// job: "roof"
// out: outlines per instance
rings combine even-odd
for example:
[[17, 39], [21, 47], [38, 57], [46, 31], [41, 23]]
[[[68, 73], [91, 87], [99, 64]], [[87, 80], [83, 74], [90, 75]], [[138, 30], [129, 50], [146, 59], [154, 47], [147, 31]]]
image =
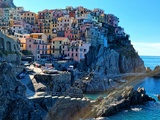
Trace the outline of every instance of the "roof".
[[32, 33], [29, 35], [43, 35], [45, 33]]
[[67, 37], [57, 37], [52, 39], [54, 41], [60, 41], [68, 39]]

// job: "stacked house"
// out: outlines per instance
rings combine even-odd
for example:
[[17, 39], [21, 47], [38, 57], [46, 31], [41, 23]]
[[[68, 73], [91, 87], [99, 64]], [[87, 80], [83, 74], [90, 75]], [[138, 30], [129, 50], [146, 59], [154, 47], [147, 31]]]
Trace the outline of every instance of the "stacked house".
[[20, 40], [21, 51], [26, 50], [31, 50], [36, 60], [39, 60], [44, 57], [52, 56], [60, 58], [70, 58], [79, 61], [84, 58], [85, 54], [89, 51], [89, 47], [91, 46], [104, 45], [106, 48], [108, 45], [108, 39], [107, 37], [108, 33], [108, 29], [113, 28], [114, 30], [114, 34], [118, 36], [116, 38], [125, 37], [124, 29], [119, 26], [118, 27], [119, 19], [112, 14], [105, 14], [103, 10], [98, 8], [91, 10], [85, 8], [81, 6], [74, 8], [72, 6], [68, 6], [64, 9], [54, 9], [50, 10], [46, 9], [38, 12], [38, 14], [34, 13], [30, 11], [25, 11], [23, 7], [9, 8], [0, 8], [0, 19], [1, 23], [0, 25], [1, 31], [6, 33], [8, 30], [8, 34], [15, 36], [16, 38]]

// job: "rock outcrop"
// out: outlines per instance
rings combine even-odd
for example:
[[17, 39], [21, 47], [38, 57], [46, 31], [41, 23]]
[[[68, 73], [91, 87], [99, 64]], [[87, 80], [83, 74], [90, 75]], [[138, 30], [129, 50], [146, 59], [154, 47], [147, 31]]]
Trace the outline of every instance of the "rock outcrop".
[[16, 7], [13, 2], [13, 0], [4, 0], [6, 1], [3, 0], [1, 1], [0, 2], [0, 8], [15, 8]]
[[14, 74], [13, 67], [6, 63], [3, 63], [0, 67], [0, 105], [0, 119], [3, 120], [16, 120], [14, 119], [21, 120], [28, 119], [32, 120], [36, 118], [37, 119], [42, 119], [45, 117], [46, 113], [46, 111], [41, 108], [40, 105], [34, 103], [28, 100], [25, 94], [26, 89], [25, 86], [20, 83], [21, 82], [17, 80]]
[[75, 87], [77, 86], [72, 87], [71, 73], [69, 72], [61, 72], [58, 74], [54, 74], [50, 75], [46, 74], [37, 74], [33, 77], [37, 80], [36, 81], [41, 83], [45, 85], [46, 86], [45, 88], [43, 87], [42, 89], [38, 89], [38, 91], [40, 91], [45, 90], [42, 92], [47, 92], [47, 94], [52, 95], [63, 96], [61, 95], [67, 96], [81, 98], [83, 97], [83, 91], [79, 88]]
[[94, 71], [100, 73], [100, 74], [111, 75], [123, 73], [132, 73], [141, 72], [145, 72], [144, 62], [142, 60], [139, 56], [135, 51], [132, 45], [127, 46], [117, 45], [111, 45], [107, 48], [101, 45], [102, 46], [96, 46], [98, 47], [91, 46], [89, 52], [86, 54], [85, 59], [82, 63], [79, 64], [83, 67], [79, 67], [79, 69], [83, 69], [85, 71]]
[[106, 99], [102, 100], [105, 102], [103, 102], [103, 106], [98, 108], [97, 106], [97, 116], [99, 116], [106, 117], [114, 114], [122, 110], [127, 109], [134, 105], [139, 105], [149, 101], [155, 101], [155, 100], [147, 95], [146, 94], [145, 90], [143, 89], [145, 88], [139, 88], [136, 90], [133, 89], [133, 87], [125, 87], [123, 90], [123, 91], [120, 97], [118, 97], [117, 101], [116, 99], [111, 97], [112, 96], [108, 96]]
[[78, 120], [79, 118], [78, 113], [79, 115], [79, 112], [89, 105], [89, 100], [88, 102], [86, 101], [84, 102], [79, 100], [73, 99], [71, 100], [67, 99], [69, 100], [65, 99], [67, 100], [61, 99], [63, 100], [59, 100], [55, 105], [48, 113], [47, 118], [46, 116], [46, 120]]
[[150, 73], [152, 71], [150, 67], [146, 67], [146, 73]]

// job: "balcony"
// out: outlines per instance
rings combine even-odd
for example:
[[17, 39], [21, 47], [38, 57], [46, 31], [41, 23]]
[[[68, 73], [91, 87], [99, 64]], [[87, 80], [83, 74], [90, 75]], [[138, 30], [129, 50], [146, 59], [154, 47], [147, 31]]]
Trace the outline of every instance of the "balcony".
[[36, 44], [40, 43], [37, 41], [32, 42], [35, 44]]

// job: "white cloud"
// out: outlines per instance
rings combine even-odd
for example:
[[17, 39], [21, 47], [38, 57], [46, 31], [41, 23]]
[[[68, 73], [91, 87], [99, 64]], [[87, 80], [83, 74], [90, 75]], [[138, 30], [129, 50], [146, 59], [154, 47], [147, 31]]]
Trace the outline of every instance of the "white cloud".
[[139, 55], [143, 55], [156, 56], [160, 56], [160, 43], [132, 43], [134, 47], [136, 50], [137, 52], [138, 50]]

